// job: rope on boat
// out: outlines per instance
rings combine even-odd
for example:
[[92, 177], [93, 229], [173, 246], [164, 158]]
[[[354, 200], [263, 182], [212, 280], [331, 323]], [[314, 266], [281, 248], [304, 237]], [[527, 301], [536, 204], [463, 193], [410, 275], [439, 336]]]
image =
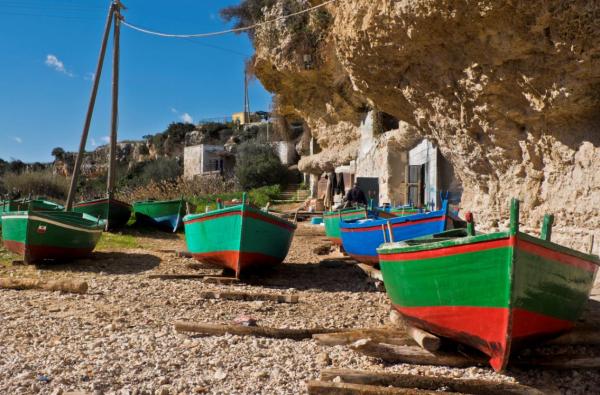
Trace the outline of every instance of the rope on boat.
[[290, 18], [296, 16], [310, 12], [335, 2], [338, 0], [330, 0], [307, 9], [290, 14], [278, 17], [249, 26], [213, 32], [193, 34], [173, 34], [154, 31], [136, 26], [127, 22], [123, 18], [121, 21], [122, 24], [134, 30], [144, 33], [161, 37], [176, 38], [203, 38], [217, 36], [232, 33], [237, 33], [255, 29], [261, 26], [275, 22], [285, 20]]

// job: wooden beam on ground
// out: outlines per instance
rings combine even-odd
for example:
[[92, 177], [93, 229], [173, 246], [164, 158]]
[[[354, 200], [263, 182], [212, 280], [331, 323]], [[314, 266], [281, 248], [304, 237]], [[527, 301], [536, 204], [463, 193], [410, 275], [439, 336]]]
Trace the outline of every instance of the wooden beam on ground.
[[362, 339], [350, 345], [351, 349], [368, 356], [378, 358], [391, 363], [402, 363], [439, 366], [460, 367], [467, 367], [485, 364], [488, 362], [483, 358], [471, 357], [455, 354], [445, 353], [439, 352], [433, 353], [418, 347], [386, 344], [382, 343], [378, 343], [370, 339]]
[[271, 301], [279, 303], [291, 303], [293, 304], [298, 303], [299, 299], [298, 295], [289, 295], [275, 294], [259, 293], [237, 292], [204, 291], [200, 293], [200, 297], [204, 299], [218, 299], [229, 300], [252, 301]]
[[600, 345], [600, 329], [592, 327], [576, 327], [571, 331], [567, 333], [549, 341], [544, 344], [551, 345]]
[[381, 271], [376, 269], [372, 266], [365, 264], [362, 263], [358, 263], [355, 265], [367, 275], [367, 277], [383, 282], [383, 277]]
[[304, 329], [276, 328], [255, 326], [232, 325], [222, 324], [196, 323], [186, 322], [178, 321], [174, 326], [176, 331], [181, 332], [192, 332], [207, 335], [220, 336], [228, 334], [243, 336], [249, 336], [298, 340], [309, 339], [315, 334], [320, 333], [328, 333], [341, 330], [339, 329], [318, 328]]
[[[308, 392], [309, 395], [439, 395], [440, 392], [425, 390], [402, 388], [386, 387], [367, 385], [331, 382], [311, 380], [306, 383]], [[455, 393], [443, 392], [449, 394], [457, 394]]]
[[191, 252], [185, 251], [177, 251], [176, 254], [177, 257], [193, 258], [193, 256]]
[[313, 335], [313, 339], [323, 345], [331, 346], [344, 345], [349, 345], [359, 340], [368, 338], [376, 342], [397, 345], [406, 345], [415, 346], [416, 344], [405, 332], [392, 329], [380, 328], [376, 328], [374, 329], [368, 329], [352, 330], [344, 332], [329, 333], [323, 334], [317, 334]]
[[538, 355], [518, 357], [513, 357], [508, 364], [525, 368], [561, 369], [600, 369], [600, 356], [562, 354], [560, 355]]
[[0, 278], [0, 288], [19, 290], [28, 290], [33, 289], [49, 291], [58, 291], [71, 293], [84, 294], [87, 292], [88, 288], [87, 282], [78, 280], [50, 280], [46, 281], [38, 279], [28, 278]]
[[404, 320], [399, 312], [392, 308], [392, 310], [390, 310], [389, 317], [391, 323], [394, 327], [405, 329], [406, 327]]
[[430, 333], [407, 324], [406, 328], [406, 332], [419, 346], [428, 351], [433, 352], [439, 350], [441, 343], [440, 338]]
[[149, 279], [174, 280], [181, 280], [200, 279], [204, 279], [209, 276], [214, 276], [214, 274], [153, 274], [146, 277]]
[[326, 369], [321, 372], [321, 380], [326, 381], [332, 381], [338, 377], [342, 382], [346, 383], [388, 387], [388, 386], [406, 388], [416, 388], [424, 390], [439, 391], [439, 390], [459, 392], [477, 395], [502, 395], [506, 394], [525, 395], [541, 395], [547, 392], [525, 385], [478, 379], [459, 379], [437, 376], [429, 376], [367, 371], [344, 369]]
[[203, 283], [210, 284], [229, 285], [236, 284], [240, 282], [240, 280], [234, 277], [209, 276], [206, 276], [203, 281]]

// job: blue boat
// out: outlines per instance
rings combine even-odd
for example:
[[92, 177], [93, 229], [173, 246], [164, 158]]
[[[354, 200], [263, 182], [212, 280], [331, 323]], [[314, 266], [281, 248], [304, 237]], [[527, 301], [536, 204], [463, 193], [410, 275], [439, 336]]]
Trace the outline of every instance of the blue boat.
[[399, 217], [387, 218], [372, 218], [341, 221], [340, 226], [342, 243], [345, 252], [359, 262], [375, 265], [379, 263], [376, 249], [385, 242], [398, 242], [437, 233], [456, 228], [464, 227], [465, 223], [457, 218], [449, 212], [447, 199], [442, 202], [442, 209], [426, 213], [422, 213]]

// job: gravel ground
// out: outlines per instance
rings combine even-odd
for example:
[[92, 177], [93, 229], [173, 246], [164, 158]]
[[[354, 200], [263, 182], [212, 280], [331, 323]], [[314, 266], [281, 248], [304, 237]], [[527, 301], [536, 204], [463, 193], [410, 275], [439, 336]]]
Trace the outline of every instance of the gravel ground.
[[[326, 367], [347, 368], [443, 375], [450, 377], [483, 378], [554, 388], [568, 394], [599, 393], [600, 377], [594, 370], [567, 371], [509, 370], [506, 375], [498, 375], [488, 368], [457, 369], [406, 365], [386, 365], [342, 347], [324, 347], [311, 340], [299, 341], [232, 336], [202, 337], [176, 333], [172, 324], [177, 320], [219, 323], [228, 323], [242, 315], [257, 319], [259, 325], [295, 328], [324, 327], [379, 327], [387, 323], [389, 303], [385, 294], [374, 289], [357, 269], [341, 260], [339, 254], [319, 255], [328, 249], [322, 228], [300, 224], [289, 255], [284, 265], [271, 272], [249, 278], [244, 285], [229, 286], [207, 285], [195, 280], [160, 280], [147, 278], [147, 274], [211, 272], [189, 258], [177, 258], [172, 251], [186, 249], [181, 236], [166, 234], [136, 234], [142, 249], [97, 252], [89, 259], [61, 265], [0, 267], [0, 275], [51, 278], [73, 277], [87, 280], [91, 288], [87, 295], [78, 295], [33, 291], [0, 290], [0, 394], [59, 393], [66, 391], [112, 394], [292, 394], [305, 393], [304, 381], [318, 378], [320, 370]], [[249, 292], [296, 294], [300, 296], [299, 304], [279, 304], [274, 302], [205, 300], [198, 297], [202, 290], [241, 290]], [[587, 317], [599, 317], [593, 310]]]

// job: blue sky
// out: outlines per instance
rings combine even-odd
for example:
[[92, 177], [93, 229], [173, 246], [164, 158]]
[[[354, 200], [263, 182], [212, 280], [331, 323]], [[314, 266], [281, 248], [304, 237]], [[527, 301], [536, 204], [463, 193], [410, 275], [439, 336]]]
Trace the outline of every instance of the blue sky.
[[[67, 150], [77, 150], [91, 88], [91, 76], [95, 68], [109, 0], [0, 0], [0, 129], [0, 158], [7, 160], [13, 158], [25, 161], [51, 161], [51, 149], [59, 145]], [[229, 35], [204, 39], [174, 39], [149, 36], [121, 26], [120, 111], [119, 140], [140, 138], [144, 135], [163, 131], [169, 123], [191, 118], [195, 122], [202, 119], [231, 115], [243, 108], [243, 65], [245, 58], [254, 52], [246, 35]], [[235, 0], [200, 1], [196, 0], [122, 0], [128, 8], [124, 13], [127, 21], [138, 26], [171, 33], [194, 33], [220, 30], [229, 27], [219, 19], [220, 8], [240, 2]], [[110, 127], [110, 86], [112, 58], [109, 46], [87, 148], [89, 150], [104, 143]], [[268, 110], [272, 99], [257, 80], [250, 85], [251, 110]]]

